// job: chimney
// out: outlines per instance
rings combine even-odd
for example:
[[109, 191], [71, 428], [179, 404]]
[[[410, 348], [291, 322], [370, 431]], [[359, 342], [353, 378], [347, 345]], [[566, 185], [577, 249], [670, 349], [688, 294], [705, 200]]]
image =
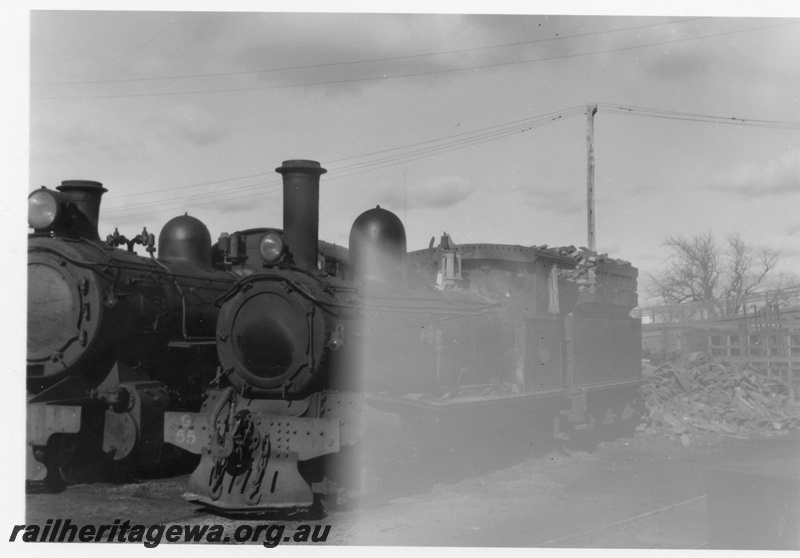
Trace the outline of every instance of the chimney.
[[275, 170], [283, 176], [283, 226], [284, 238], [288, 251], [292, 256], [295, 265], [310, 270], [317, 270], [319, 218], [319, 177], [328, 171], [321, 167], [319, 162], [307, 160], [289, 160], [283, 162], [282, 166]]
[[82, 216], [79, 223], [75, 223], [76, 233], [82, 236], [96, 240], [100, 238], [97, 230], [101, 197], [107, 191], [100, 182], [85, 180], [64, 180], [56, 189], [70, 199], [75, 205]]

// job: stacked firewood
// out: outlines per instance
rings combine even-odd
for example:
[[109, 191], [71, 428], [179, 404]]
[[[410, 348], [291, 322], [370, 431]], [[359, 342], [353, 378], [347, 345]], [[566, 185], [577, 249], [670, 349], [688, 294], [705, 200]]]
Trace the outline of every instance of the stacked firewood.
[[597, 280], [596, 267], [600, 261], [609, 261], [618, 265], [631, 266], [630, 262], [623, 260], [611, 258], [606, 254], [601, 254], [584, 247], [577, 248], [573, 245], [562, 247], [550, 247], [546, 245], [534, 246], [536, 249], [564, 257], [569, 257], [575, 260], [577, 266], [573, 269], [559, 269], [559, 277], [579, 285], [579, 292], [594, 293]]
[[800, 426], [800, 404], [796, 398], [794, 382], [788, 378], [772, 376], [737, 365], [706, 362], [702, 352], [690, 356], [685, 363], [666, 363], [657, 367], [644, 364], [643, 373], [650, 381], [641, 387], [640, 391], [645, 400], [648, 413], [638, 430], [651, 435], [663, 434], [679, 437], [684, 445], [690, 444], [693, 436], [705, 431], [733, 437], [748, 438], [754, 434], [779, 435]]

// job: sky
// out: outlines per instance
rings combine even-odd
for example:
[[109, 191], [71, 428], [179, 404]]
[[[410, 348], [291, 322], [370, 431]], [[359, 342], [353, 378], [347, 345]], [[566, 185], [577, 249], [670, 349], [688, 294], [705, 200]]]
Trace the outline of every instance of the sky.
[[186, 212], [204, 221], [213, 236], [255, 226], [282, 226], [280, 176], [273, 171], [286, 159], [314, 159], [328, 169], [321, 182], [320, 238], [346, 246], [351, 223], [360, 213], [376, 205], [395, 211], [406, 225], [409, 249], [422, 248], [446, 230], [456, 243], [490, 242], [529, 245], [587, 245], [587, 106], [599, 104], [594, 120], [595, 194], [597, 251], [633, 262], [640, 270], [641, 282], [665, 266], [665, 237], [712, 232], [722, 245], [729, 234], [740, 233], [745, 242], [781, 250], [779, 271], [800, 272], [800, 57], [800, 19], [684, 12], [627, 16], [602, 15], [338, 13], [34, 10], [30, 14], [28, 191], [74, 178], [98, 180], [107, 188], [99, 220], [102, 238], [116, 228], [130, 238], [145, 228], [157, 235], [166, 220]]

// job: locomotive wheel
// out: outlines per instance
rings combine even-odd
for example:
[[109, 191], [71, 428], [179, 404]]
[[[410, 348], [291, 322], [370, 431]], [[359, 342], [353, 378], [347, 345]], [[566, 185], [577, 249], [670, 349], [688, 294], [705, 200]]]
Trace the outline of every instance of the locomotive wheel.
[[47, 482], [54, 486], [81, 484], [96, 481], [102, 469], [103, 463], [101, 456], [94, 457], [81, 448], [76, 437], [68, 435], [53, 435], [48, 446], [48, 473]]

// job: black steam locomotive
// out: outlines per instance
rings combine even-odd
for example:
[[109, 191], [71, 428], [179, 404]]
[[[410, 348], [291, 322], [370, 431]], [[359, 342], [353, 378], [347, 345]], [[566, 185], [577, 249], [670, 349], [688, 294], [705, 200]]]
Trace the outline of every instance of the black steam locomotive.
[[[163, 413], [169, 409], [199, 410], [205, 389], [216, 373], [217, 363], [214, 334], [218, 311], [213, 301], [233, 285], [236, 277], [228, 271], [213, 269], [210, 234], [200, 221], [185, 214], [168, 222], [160, 233], [156, 257], [155, 237], [145, 231], [130, 240], [116, 233], [101, 242], [97, 229], [101, 195], [107, 190], [94, 181], [65, 181], [55, 191], [43, 187], [29, 195], [29, 224], [34, 230], [28, 239], [27, 410], [27, 480], [64, 484], [93, 479], [101, 467], [114, 464], [120, 470], [157, 464], [182, 452], [163, 443]], [[148, 258], [133, 253], [134, 244], [141, 244], [149, 254]]]
[[361, 214], [352, 225], [348, 249], [318, 241], [319, 176], [327, 171], [314, 161], [294, 160], [276, 169], [284, 178], [284, 229], [256, 229], [223, 236], [214, 248], [217, 264], [240, 277], [219, 300], [221, 306], [215, 333], [220, 365], [218, 385], [209, 390], [200, 412], [166, 412], [164, 440], [202, 457], [190, 481], [190, 499], [209, 507], [236, 512], [311, 506], [314, 493], [365, 487], [369, 478], [357, 475], [384, 459], [427, 459], [467, 444], [487, 448], [496, 440], [525, 435], [543, 426], [558, 437], [576, 436], [589, 428], [634, 420], [634, 404], [641, 379], [640, 322], [628, 316], [636, 301], [636, 270], [630, 264], [574, 250], [488, 244], [456, 246], [446, 233], [439, 245], [408, 254], [404, 227], [397, 216], [379, 207]]

